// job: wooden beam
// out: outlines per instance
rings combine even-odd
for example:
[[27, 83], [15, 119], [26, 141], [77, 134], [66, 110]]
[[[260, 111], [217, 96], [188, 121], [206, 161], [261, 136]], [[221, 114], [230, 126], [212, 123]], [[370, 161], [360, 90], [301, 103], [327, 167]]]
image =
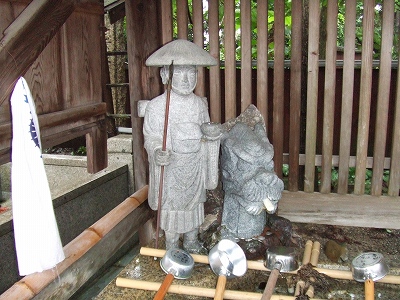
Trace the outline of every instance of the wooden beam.
[[[340, 169], [340, 156], [338, 155], [332, 155], [332, 166], [335, 167], [339, 167], [339, 171]], [[356, 157], [354, 156], [349, 156], [348, 158], [348, 162], [347, 166], [350, 167], [356, 167]], [[306, 162], [306, 155], [304, 154], [299, 154], [297, 158], [298, 158], [298, 164], [302, 166], [304, 166]], [[392, 159], [389, 157], [385, 157], [384, 160], [384, 166], [383, 164], [384, 169], [390, 169]], [[315, 155], [315, 166], [322, 166], [322, 155]], [[373, 166], [373, 157], [367, 157], [366, 163], [366, 167], [368, 168], [372, 168]], [[288, 164], [290, 159], [290, 154], [284, 152], [283, 157], [283, 162], [284, 164]], [[346, 176], [348, 176], [348, 172], [347, 171]]]
[[43, 50], [74, 10], [77, 0], [61, 0], [57, 1], [47, 0], [33, 0], [5, 31], [0, 41], [0, 106], [8, 98], [18, 78], [23, 75], [40, 54]]
[[348, 226], [396, 229], [400, 229], [400, 223], [399, 216], [400, 212], [399, 201], [399, 197], [356, 195], [324, 194], [320, 193], [290, 192], [285, 191], [283, 194], [278, 206], [278, 215], [286, 218], [293, 222], [322, 224]]
[[[101, 119], [105, 119], [106, 109], [106, 103], [99, 103], [95, 104], [92, 104], [80, 106], [65, 110], [46, 114], [39, 115], [38, 118], [41, 132], [42, 144], [44, 137], [54, 134], [56, 130], [61, 131], [67, 131], [85, 124], [96, 122]], [[0, 125], [0, 149], [4, 148], [8, 145], [3, 145], [11, 140], [12, 132], [12, 126], [10, 122]]]

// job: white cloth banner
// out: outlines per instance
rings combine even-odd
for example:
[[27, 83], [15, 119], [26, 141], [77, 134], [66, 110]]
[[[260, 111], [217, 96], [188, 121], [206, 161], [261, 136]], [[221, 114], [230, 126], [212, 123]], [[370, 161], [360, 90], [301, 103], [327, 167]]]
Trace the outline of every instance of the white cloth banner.
[[12, 148], [12, 167], [11, 180], [13, 220], [15, 241], [19, 271], [21, 276], [53, 268], [65, 258], [54, 213], [51, 195], [42, 157], [39, 126], [34, 103], [28, 85], [23, 77], [18, 80], [11, 97], [11, 104], [13, 131]]

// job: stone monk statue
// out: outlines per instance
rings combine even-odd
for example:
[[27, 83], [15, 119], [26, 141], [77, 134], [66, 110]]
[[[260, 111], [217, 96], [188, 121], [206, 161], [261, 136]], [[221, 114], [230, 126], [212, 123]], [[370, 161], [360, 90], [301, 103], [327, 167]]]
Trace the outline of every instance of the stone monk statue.
[[[159, 198], [160, 170], [164, 165], [164, 171], [161, 206], [160, 227], [165, 233], [167, 250], [173, 247], [179, 247], [179, 238], [183, 234], [183, 249], [191, 253], [208, 253], [198, 239], [198, 227], [204, 222], [204, 203], [206, 199], [206, 189], [215, 189], [218, 183], [218, 162], [221, 131], [220, 124], [210, 123], [207, 100], [193, 93], [197, 80], [197, 66], [216, 65], [215, 59], [200, 47], [186, 40], [175, 40], [160, 48], [147, 59], [146, 66], [161, 66], [160, 73], [164, 85], [168, 82], [170, 73], [172, 73], [166, 142], [166, 150], [162, 151], [162, 145], [165, 122], [167, 91], [151, 100], [144, 103], [139, 103], [139, 114], [144, 116], [143, 132], [144, 136], [144, 146], [148, 154], [149, 162], [149, 190], [148, 201], [151, 208], [157, 211]], [[168, 69], [173, 66], [173, 73]]]

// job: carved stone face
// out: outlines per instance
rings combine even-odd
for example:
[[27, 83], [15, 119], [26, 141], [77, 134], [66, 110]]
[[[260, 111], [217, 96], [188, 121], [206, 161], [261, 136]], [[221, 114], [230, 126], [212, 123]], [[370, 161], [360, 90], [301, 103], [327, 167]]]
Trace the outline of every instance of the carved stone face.
[[188, 95], [193, 92], [194, 89], [197, 83], [197, 71], [196, 66], [192, 66], [192, 65], [185, 66], [177, 65], [178, 66], [174, 66], [174, 69], [172, 81], [172, 90], [176, 93], [182, 95]]

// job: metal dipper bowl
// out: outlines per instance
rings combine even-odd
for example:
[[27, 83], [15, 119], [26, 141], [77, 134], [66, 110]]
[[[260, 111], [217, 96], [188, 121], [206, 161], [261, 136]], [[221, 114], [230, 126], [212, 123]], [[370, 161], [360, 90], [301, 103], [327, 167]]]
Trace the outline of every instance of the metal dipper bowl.
[[214, 273], [218, 275], [218, 279], [214, 299], [223, 299], [224, 292], [227, 278], [233, 278], [242, 276], [246, 273], [247, 269], [247, 263], [246, 259], [245, 254], [239, 245], [232, 241], [227, 239], [223, 239], [216, 245], [210, 250], [208, 258], [210, 266]]
[[192, 256], [184, 250], [176, 248], [168, 250], [160, 261], [160, 265], [163, 271], [167, 274], [164, 280], [154, 298], [158, 300], [163, 299], [169, 288], [174, 278], [181, 279], [186, 279], [191, 276], [194, 265], [194, 260]]
[[359, 255], [353, 259], [352, 264], [352, 273], [354, 280], [360, 282], [364, 282], [365, 288], [365, 300], [374, 300], [374, 281], [381, 279], [388, 273], [389, 269], [386, 263], [382, 254], [377, 252], [367, 252]]
[[266, 260], [264, 264], [267, 268], [271, 270], [271, 273], [269, 277], [261, 299], [263, 300], [267, 300], [271, 299], [272, 294], [276, 284], [276, 282], [281, 271], [283, 272], [287, 272], [295, 270], [298, 268], [297, 256], [295, 248], [291, 247], [277, 246], [268, 248], [266, 252]]

